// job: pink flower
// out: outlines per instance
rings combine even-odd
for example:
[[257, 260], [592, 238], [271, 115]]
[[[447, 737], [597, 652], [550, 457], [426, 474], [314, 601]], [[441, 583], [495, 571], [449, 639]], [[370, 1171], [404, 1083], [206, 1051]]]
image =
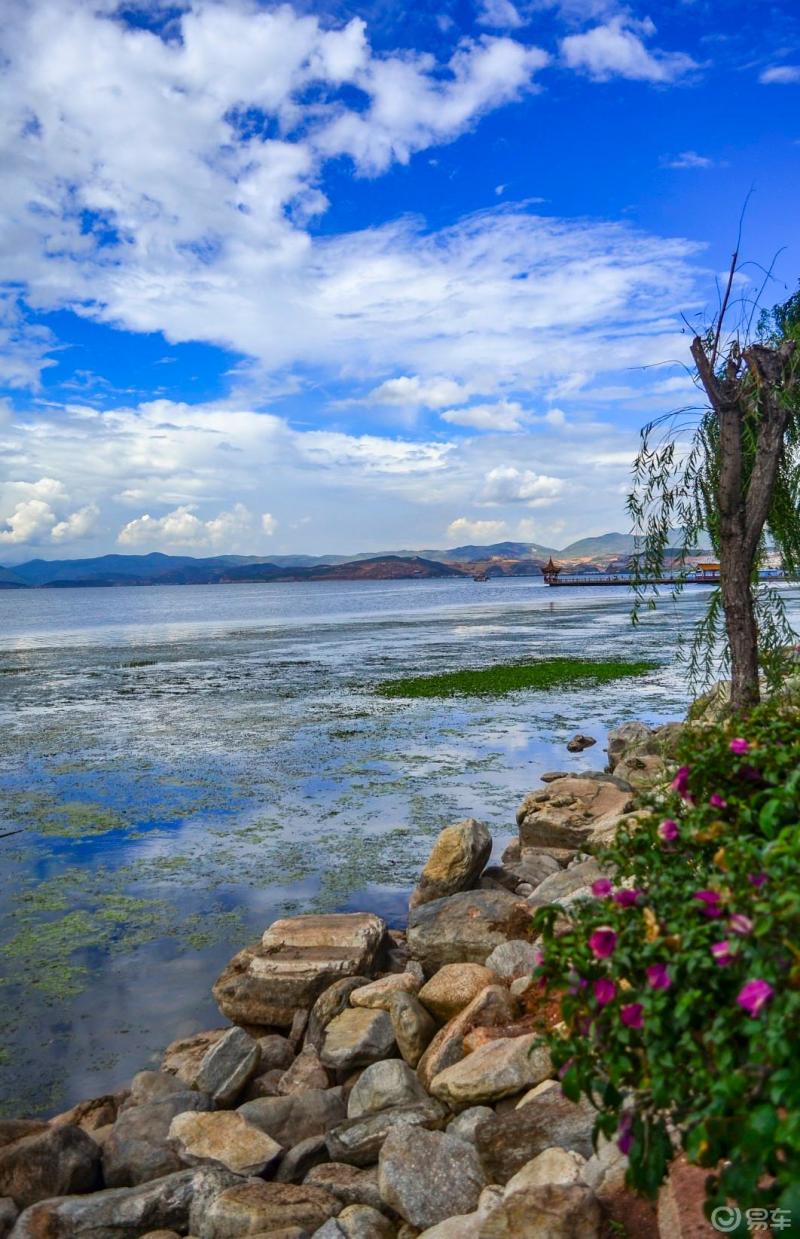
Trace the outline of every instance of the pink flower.
[[600, 978], [594, 982], [593, 987], [594, 996], [600, 1006], [604, 1006], [613, 1001], [616, 992], [616, 988], [614, 982], [607, 978]]
[[597, 897], [604, 897], [610, 895], [613, 889], [612, 882], [606, 878], [601, 878], [592, 883], [591, 888], [592, 894]]
[[672, 983], [666, 964], [660, 963], [646, 967], [646, 973], [649, 984], [651, 988], [665, 990], [669, 988]]
[[773, 987], [763, 980], [756, 978], [746, 982], [737, 996], [736, 1001], [750, 1016], [754, 1017], [758, 1015], [762, 1008], [774, 993]]
[[715, 918], [722, 915], [722, 910], [720, 906], [721, 896], [719, 892], [711, 890], [702, 890], [694, 893], [693, 898], [699, 901], [703, 904], [703, 911], [706, 916], [710, 918]]
[[612, 956], [617, 940], [617, 934], [611, 926], [601, 926], [589, 935], [588, 944], [596, 958], [603, 959]]
[[735, 736], [733, 740], [731, 740], [730, 747], [731, 752], [736, 754], [737, 757], [741, 757], [746, 753], [750, 753], [750, 746], [747, 740], [743, 740], [741, 736]]
[[679, 829], [677, 823], [671, 819], [666, 819], [659, 825], [657, 833], [662, 840], [666, 842], [672, 842], [679, 836]]
[[731, 930], [738, 935], [743, 936], [747, 936], [752, 932], [753, 926], [752, 920], [744, 914], [736, 913], [729, 918], [728, 924]]
[[713, 793], [709, 799], [709, 804], [715, 808], [724, 809], [728, 807], [728, 803], [722, 796], [717, 793]]
[[735, 954], [730, 940], [723, 940], [712, 945], [710, 949], [713, 957], [718, 965], [724, 966], [732, 962], [735, 958]]
[[642, 1028], [644, 1023], [643, 1012], [643, 1006], [639, 1003], [633, 1003], [623, 1006], [620, 1010], [620, 1017], [623, 1024], [633, 1029], [638, 1029]]
[[635, 905], [638, 899], [644, 893], [638, 890], [623, 888], [614, 894], [613, 899], [615, 903], [622, 907], [629, 907]]
[[627, 1112], [622, 1115], [618, 1128], [617, 1137], [617, 1146], [624, 1156], [629, 1153], [633, 1137], [633, 1113]]
[[754, 887], [759, 888], [767, 882], [768, 876], [766, 873], [762, 872], [761, 873], [748, 875], [748, 882]]
[[671, 786], [684, 800], [691, 801], [688, 785], [689, 768], [686, 766], [682, 766], [678, 770], [672, 782]]

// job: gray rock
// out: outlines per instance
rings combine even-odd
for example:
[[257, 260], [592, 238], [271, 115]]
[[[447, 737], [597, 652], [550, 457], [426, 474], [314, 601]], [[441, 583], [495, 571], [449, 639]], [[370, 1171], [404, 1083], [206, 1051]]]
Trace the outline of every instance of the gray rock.
[[387, 928], [383, 919], [368, 913], [298, 916], [277, 921], [264, 933], [261, 943], [247, 948], [234, 957], [215, 983], [213, 994], [223, 1013], [235, 1024], [291, 1026], [299, 1013], [308, 1011], [322, 992], [338, 979], [358, 975], [370, 977]]
[[441, 1128], [446, 1120], [447, 1110], [432, 1097], [423, 1102], [397, 1107], [344, 1122], [329, 1132], [327, 1138], [328, 1151], [333, 1162], [343, 1162], [358, 1166], [368, 1166], [376, 1163], [381, 1148], [390, 1131], [400, 1128], [429, 1129]]
[[218, 1111], [205, 1113], [187, 1112], [176, 1116], [172, 1121], [169, 1134], [182, 1161], [189, 1166], [210, 1161], [240, 1175], [262, 1175], [277, 1162], [284, 1150], [278, 1143], [236, 1112]]
[[568, 752], [575, 753], [583, 752], [586, 749], [593, 746], [597, 743], [596, 739], [588, 735], [578, 733], [569, 740], [566, 746]]
[[388, 1057], [395, 1049], [395, 1038], [391, 1019], [385, 1011], [366, 1008], [347, 1008], [330, 1022], [326, 1029], [320, 1059], [325, 1066], [338, 1070], [349, 1070], [361, 1066], [366, 1066]]
[[234, 1103], [252, 1076], [257, 1072], [260, 1061], [260, 1049], [258, 1043], [240, 1028], [234, 1027], [209, 1049], [201, 1062], [195, 1082], [195, 1088], [210, 1094], [216, 1105], [226, 1107]]
[[[133, 1078], [129, 1095], [119, 1107], [119, 1112], [141, 1105], [164, 1100], [178, 1093], [186, 1092], [187, 1084], [175, 1075], [165, 1071], [146, 1071], [138, 1072]], [[115, 1118], [109, 1120], [114, 1123]]]
[[552, 903], [569, 904], [586, 891], [590, 894], [591, 884], [603, 875], [598, 862], [592, 858], [558, 872], [545, 879], [534, 891], [528, 901], [530, 905], [537, 907]]
[[379, 1167], [379, 1186], [384, 1202], [410, 1224], [421, 1229], [432, 1226], [455, 1214], [465, 1214], [475, 1210], [486, 1180], [477, 1154], [473, 1148], [462, 1141], [438, 1131], [423, 1131], [406, 1128], [395, 1130], [388, 1135], [380, 1152]]
[[483, 990], [436, 1034], [417, 1065], [417, 1072], [423, 1086], [429, 1091], [433, 1077], [464, 1058], [464, 1037], [476, 1027], [500, 1027], [514, 1022], [518, 1009], [516, 1001], [504, 985], [491, 985]]
[[379, 1190], [377, 1165], [362, 1169], [350, 1164], [329, 1162], [312, 1169], [305, 1178], [306, 1183], [325, 1187], [345, 1206], [356, 1204], [364, 1204], [376, 1209], [383, 1208]]
[[320, 1061], [318, 1053], [313, 1045], [308, 1045], [298, 1055], [292, 1064], [283, 1075], [278, 1083], [277, 1090], [279, 1095], [287, 1095], [312, 1089], [328, 1089], [332, 1082], [327, 1071]]
[[396, 1233], [395, 1227], [386, 1216], [371, 1207], [363, 1205], [350, 1205], [344, 1209], [337, 1218], [331, 1219], [314, 1234], [313, 1239], [394, 1239]]
[[251, 1179], [226, 1188], [201, 1209], [192, 1206], [190, 1213], [191, 1233], [199, 1239], [234, 1239], [245, 1234], [264, 1234], [294, 1227], [311, 1234], [342, 1209], [340, 1203], [328, 1190], [317, 1186], [282, 1183]]
[[305, 1180], [307, 1174], [314, 1168], [329, 1161], [329, 1157], [324, 1136], [320, 1135], [301, 1141], [286, 1153], [273, 1177], [275, 1181], [298, 1183]]
[[514, 1110], [496, 1114], [478, 1125], [476, 1131], [476, 1145], [488, 1177], [494, 1182], [505, 1183], [535, 1157], [546, 1149], [556, 1146], [576, 1152], [587, 1158], [592, 1155], [592, 1134], [596, 1113], [585, 1099], [573, 1104], [564, 1097], [557, 1081], [546, 1081], [530, 1092]]
[[504, 1196], [502, 1204], [487, 1217], [480, 1230], [481, 1239], [599, 1239], [601, 1222], [600, 1207], [593, 1193], [583, 1184], [550, 1184], [545, 1186], [524, 1188]]
[[239, 1180], [229, 1172], [203, 1168], [182, 1171], [136, 1187], [101, 1191], [86, 1195], [57, 1196], [33, 1205], [22, 1213], [12, 1232], [13, 1239], [134, 1239], [155, 1229], [172, 1229], [184, 1234], [188, 1230], [190, 1206], [194, 1203], [198, 1211], [205, 1209], [214, 1195]]
[[530, 911], [526, 904], [504, 890], [465, 892], [426, 903], [412, 910], [409, 915], [408, 940], [412, 956], [420, 962], [429, 976], [446, 964], [469, 962], [484, 964], [494, 948], [506, 939], [523, 937], [531, 925]]
[[497, 1101], [540, 1083], [552, 1074], [552, 1064], [548, 1048], [542, 1044], [539, 1033], [531, 1033], [520, 1036], [496, 1038], [485, 1042], [460, 1061], [440, 1072], [431, 1081], [430, 1090], [433, 1095], [455, 1109]]
[[349, 1006], [350, 994], [369, 983], [369, 978], [364, 976], [354, 976], [341, 979], [328, 986], [315, 1002], [309, 1016], [305, 1043], [314, 1047], [317, 1051], [321, 1050], [327, 1025], [338, 1015]]
[[410, 908], [469, 889], [475, 884], [491, 853], [492, 843], [490, 832], [486, 826], [473, 819], [467, 819], [444, 829], [437, 838], [409, 904]]
[[70, 1193], [89, 1192], [100, 1184], [100, 1151], [95, 1142], [78, 1127], [62, 1126], [24, 1137], [0, 1149], [0, 1197], [10, 1197], [19, 1210], [49, 1197]]
[[609, 731], [607, 749], [609, 770], [613, 772], [628, 750], [641, 744], [649, 739], [653, 734], [652, 729], [641, 721], [632, 721], [623, 724]]
[[426, 1094], [414, 1071], [402, 1060], [392, 1059], [376, 1063], [366, 1068], [360, 1076], [348, 1098], [347, 1113], [348, 1119], [353, 1119], [393, 1107], [426, 1100]]
[[182, 1169], [183, 1165], [169, 1139], [169, 1129], [173, 1118], [178, 1114], [189, 1111], [209, 1111], [213, 1103], [208, 1095], [197, 1091], [189, 1090], [172, 1095], [159, 1102], [151, 1102], [122, 1111], [103, 1147], [103, 1175], [107, 1187], [125, 1187], [137, 1185]]
[[312, 1090], [292, 1095], [258, 1099], [240, 1106], [237, 1112], [274, 1139], [285, 1148], [290, 1148], [311, 1137], [322, 1135], [330, 1128], [346, 1119], [346, 1108], [340, 1087], [324, 1090]]
[[494, 1115], [494, 1111], [489, 1106], [474, 1106], [462, 1111], [447, 1125], [446, 1134], [474, 1145], [476, 1141], [476, 1131], [478, 1124]]
[[530, 976], [540, 960], [534, 944], [523, 940], [513, 940], [500, 944], [487, 959], [486, 967], [490, 969], [499, 977], [509, 982], [524, 976]]
[[50, 1124], [45, 1121], [20, 1119], [0, 1119], [0, 1148], [30, 1136], [40, 1134], [49, 1130]]
[[0, 1239], [6, 1239], [12, 1228], [18, 1216], [19, 1211], [13, 1200], [9, 1197], [2, 1197], [0, 1200]]
[[187, 1089], [192, 1087], [200, 1064], [208, 1049], [227, 1032], [227, 1027], [198, 1033], [188, 1038], [181, 1038], [171, 1043], [165, 1052], [161, 1065], [162, 1071], [175, 1075]]
[[287, 1038], [278, 1034], [271, 1034], [259, 1038], [258, 1043], [260, 1055], [258, 1073], [262, 1074], [270, 1070], [279, 1069], [284, 1071], [290, 1067], [295, 1057], [294, 1051]]
[[392, 1000], [389, 1013], [397, 1046], [404, 1061], [414, 1069], [436, 1033], [436, 1023], [415, 994], [395, 994]]

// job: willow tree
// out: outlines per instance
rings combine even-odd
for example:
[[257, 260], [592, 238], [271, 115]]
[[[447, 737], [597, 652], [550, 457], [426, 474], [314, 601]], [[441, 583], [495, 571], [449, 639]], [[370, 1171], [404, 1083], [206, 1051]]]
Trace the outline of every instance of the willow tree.
[[788, 576], [798, 576], [800, 564], [800, 293], [761, 316], [754, 334], [743, 324], [740, 330], [727, 331], [725, 323], [737, 268], [735, 254], [720, 311], [710, 329], [691, 342], [694, 381], [704, 400], [698, 409], [684, 409], [645, 426], [634, 470], [634, 489], [627, 502], [637, 536], [635, 618], [643, 605], [654, 605], [653, 578], [663, 574], [669, 554], [681, 561], [709, 544], [720, 565], [719, 582], [696, 629], [691, 648], [692, 673], [708, 679], [715, 664], [730, 672], [732, 708], [745, 711], [759, 700], [759, 679], [762, 669], [768, 678], [779, 674], [781, 655], [793, 638], [780, 593], [758, 576], [769, 549], [777, 553]]

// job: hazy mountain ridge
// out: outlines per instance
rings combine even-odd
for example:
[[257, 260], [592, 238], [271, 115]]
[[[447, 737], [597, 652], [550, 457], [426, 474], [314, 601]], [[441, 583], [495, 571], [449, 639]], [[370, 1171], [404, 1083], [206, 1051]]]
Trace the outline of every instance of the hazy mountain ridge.
[[491, 576], [512, 575], [538, 575], [549, 556], [576, 564], [615, 559], [633, 551], [633, 535], [610, 533], [579, 540], [560, 550], [538, 544], [508, 541], [482, 546], [472, 544], [446, 549], [407, 550], [349, 555], [283, 555], [269, 556], [227, 555], [200, 557], [153, 552], [141, 555], [110, 554], [91, 558], [48, 561], [40, 558], [0, 569], [0, 588], [80, 587], [121, 585], [230, 583], [252, 581], [403, 579], [468, 576], [485, 573]]

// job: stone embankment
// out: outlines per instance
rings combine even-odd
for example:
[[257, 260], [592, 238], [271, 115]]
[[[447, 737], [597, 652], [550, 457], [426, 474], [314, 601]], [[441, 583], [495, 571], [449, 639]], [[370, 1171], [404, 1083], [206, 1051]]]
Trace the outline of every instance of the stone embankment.
[[[0, 1120], [0, 1239], [175, 1239], [233, 1239], [244, 1235], [275, 1239], [595, 1239], [617, 1233], [649, 1237], [659, 1233], [655, 1212], [625, 1190], [625, 1159], [612, 1142], [592, 1146], [592, 1107], [565, 1100], [537, 1031], [558, 1021], [557, 1003], [546, 1003], [531, 974], [536, 962], [531, 912], [547, 902], [567, 906], [587, 896], [600, 871], [592, 853], [635, 809], [635, 790], [664, 777], [675, 730], [630, 723], [610, 735], [608, 771], [578, 776], [554, 772], [523, 801], [518, 814], [519, 836], [493, 864], [487, 827], [471, 819], [446, 827], [437, 839], [410, 902], [407, 932], [394, 932], [375, 914], [310, 915], [279, 920], [230, 961], [212, 990], [227, 1025], [170, 1044], [158, 1070], [143, 1070], [119, 1093], [87, 1100], [51, 1120]], [[661, 1239], [673, 1239], [676, 1211], [671, 1207], [669, 1227]]]

